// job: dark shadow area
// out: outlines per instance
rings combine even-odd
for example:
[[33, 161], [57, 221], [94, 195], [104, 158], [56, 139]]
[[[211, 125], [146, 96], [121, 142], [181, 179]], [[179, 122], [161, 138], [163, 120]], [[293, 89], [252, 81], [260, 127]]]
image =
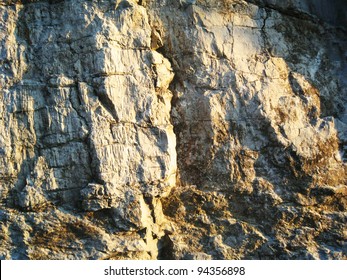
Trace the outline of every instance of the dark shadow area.
[[341, 27], [346, 29], [347, 23], [347, 1], [343, 0], [298, 0], [294, 1], [272, 0], [245, 0], [248, 2], [264, 7], [277, 10], [284, 14], [295, 16], [299, 16], [306, 17], [315, 16], [319, 19], [332, 25]]
[[173, 260], [175, 259], [173, 254], [174, 250], [174, 245], [169, 236], [167, 235], [165, 235], [159, 240], [158, 245], [158, 260]]

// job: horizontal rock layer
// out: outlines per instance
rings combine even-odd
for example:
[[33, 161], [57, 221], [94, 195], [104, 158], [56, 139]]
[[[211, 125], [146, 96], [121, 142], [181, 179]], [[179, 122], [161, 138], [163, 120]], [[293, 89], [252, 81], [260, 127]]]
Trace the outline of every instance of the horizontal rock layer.
[[313, 5], [306, 1], [246, 1], [238, 0], [208, 1], [106, 0], [100, 1], [67, 0], [63, 1], [0, 1], [0, 220], [1, 232], [0, 259], [347, 259], [347, 133], [346, 56], [347, 38], [344, 26], [344, 1], [318, 1]]

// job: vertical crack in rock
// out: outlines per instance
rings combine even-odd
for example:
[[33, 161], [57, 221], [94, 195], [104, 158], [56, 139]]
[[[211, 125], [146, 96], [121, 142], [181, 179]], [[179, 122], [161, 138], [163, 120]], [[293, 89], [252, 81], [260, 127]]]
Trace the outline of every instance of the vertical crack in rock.
[[308, 5], [308, 1], [227, 0], [223, 1], [87, 0], [29, 1], [8, 1], [0, 3], [0, 207], [0, 259], [321, 259], [345, 259], [347, 255], [345, 231], [347, 202], [346, 131], [346, 32], [341, 13], [334, 19], [329, 13], [345, 6], [340, 0], [320, 0]]

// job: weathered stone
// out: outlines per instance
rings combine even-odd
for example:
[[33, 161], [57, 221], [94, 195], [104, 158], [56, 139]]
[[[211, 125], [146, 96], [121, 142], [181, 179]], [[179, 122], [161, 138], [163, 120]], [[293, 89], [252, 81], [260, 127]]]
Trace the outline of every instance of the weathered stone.
[[48, 1], [0, 1], [0, 219], [0, 259], [346, 259], [347, 159], [346, 40], [344, 2], [321, 0], [309, 5], [308, 1], [236, 0], [212, 1], [203, 0], [189, 1], [154, 0]]

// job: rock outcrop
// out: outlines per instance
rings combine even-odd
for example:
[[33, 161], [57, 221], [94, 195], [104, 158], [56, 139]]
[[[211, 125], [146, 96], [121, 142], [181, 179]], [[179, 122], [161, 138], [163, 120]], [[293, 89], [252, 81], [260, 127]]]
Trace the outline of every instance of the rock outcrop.
[[0, 1], [0, 72], [0, 259], [347, 259], [347, 123], [346, 60], [347, 38], [344, 1], [262, 1], [226, 0], [222, 1], [128, 0], [108, 0], [14, 1]]

